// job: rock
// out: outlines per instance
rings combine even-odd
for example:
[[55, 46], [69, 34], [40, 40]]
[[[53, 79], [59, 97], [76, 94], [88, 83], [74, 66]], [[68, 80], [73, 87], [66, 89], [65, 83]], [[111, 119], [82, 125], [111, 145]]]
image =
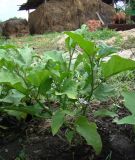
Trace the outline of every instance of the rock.
[[126, 39], [127, 41], [129, 37], [135, 37], [135, 29], [130, 29], [132, 30], [120, 31], [118, 32], [122, 37], [125, 42]]
[[119, 52], [118, 51], [118, 55], [124, 58], [135, 60], [135, 48], [132, 48], [127, 50], [123, 50]]
[[58, 48], [57, 46], [58, 50], [61, 50], [65, 48], [65, 40], [67, 37], [67, 35], [62, 35], [64, 36], [58, 37], [57, 43], [56, 41]]
[[22, 36], [30, 34], [29, 33], [29, 28], [27, 20], [23, 19], [19, 19], [15, 18], [14, 19], [10, 19], [4, 22], [3, 24], [2, 31], [2, 35], [6, 37], [7, 38]]
[[107, 45], [111, 45], [111, 46], [115, 43], [116, 39], [116, 37], [113, 37], [109, 39], [105, 41], [104, 41]]
[[0, 23], [0, 35], [2, 35], [2, 23]]

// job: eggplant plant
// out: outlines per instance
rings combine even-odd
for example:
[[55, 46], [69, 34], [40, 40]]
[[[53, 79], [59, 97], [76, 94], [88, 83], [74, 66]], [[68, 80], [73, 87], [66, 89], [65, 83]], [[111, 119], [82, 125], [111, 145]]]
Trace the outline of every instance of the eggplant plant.
[[[110, 47], [104, 47], [98, 46], [93, 42], [86, 40], [82, 34], [78, 32], [66, 32], [67, 36], [65, 42], [67, 50], [65, 51], [49, 51], [40, 56], [34, 53], [31, 49], [27, 47], [19, 49], [14, 46], [5, 44], [0, 46], [0, 109], [1, 113], [5, 113], [14, 116], [19, 119], [25, 119], [29, 113], [33, 118], [35, 117], [47, 119], [51, 119], [51, 126], [52, 134], [55, 135], [61, 133], [65, 136], [70, 144], [74, 138], [79, 135], [85, 139], [88, 145], [92, 146], [96, 153], [96, 154], [100, 154], [102, 147], [102, 141], [97, 129], [96, 123], [90, 121], [87, 113], [91, 110], [91, 101], [93, 98], [101, 100], [114, 96], [115, 90], [111, 85], [107, 83], [107, 79], [114, 75], [126, 70], [130, 70], [135, 68], [135, 62], [131, 60], [125, 59], [113, 54], [114, 53], [114, 49]], [[105, 58], [109, 56], [109, 60]]]

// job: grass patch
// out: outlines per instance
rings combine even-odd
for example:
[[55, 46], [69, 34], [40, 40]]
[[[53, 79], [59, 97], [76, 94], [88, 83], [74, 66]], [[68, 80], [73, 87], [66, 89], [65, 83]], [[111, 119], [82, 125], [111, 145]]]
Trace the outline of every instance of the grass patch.
[[57, 45], [56, 41], [64, 34], [62, 33], [55, 32], [53, 33], [49, 33], [41, 35], [33, 35], [33, 36], [31, 35], [23, 37], [14, 38], [7, 40], [7, 43], [16, 45], [18, 47], [22, 47], [27, 45], [32, 48], [38, 53], [42, 53], [49, 50], [57, 49]]
[[101, 29], [94, 32], [87, 32], [87, 34], [85, 35], [87, 39], [92, 40], [105, 40], [109, 39], [113, 37], [119, 37], [120, 36], [119, 33], [114, 30], [108, 29], [107, 28], [103, 29], [101, 31]]

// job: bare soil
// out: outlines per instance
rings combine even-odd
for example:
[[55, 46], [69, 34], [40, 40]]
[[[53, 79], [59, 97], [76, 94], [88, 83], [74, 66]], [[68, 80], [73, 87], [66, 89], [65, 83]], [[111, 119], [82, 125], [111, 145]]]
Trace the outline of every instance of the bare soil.
[[[69, 143], [60, 136], [52, 136], [49, 128], [48, 130], [48, 124], [46, 121], [27, 119], [27, 122], [19, 122], [13, 118], [1, 116], [3, 117], [0, 120], [0, 160], [58, 160], [135, 160], [135, 152], [134, 134], [131, 126], [127, 125], [117, 125], [113, 123], [111, 118], [98, 118], [94, 120], [90, 113], [89, 116], [90, 120], [96, 121], [98, 126], [98, 130], [101, 136], [103, 144], [103, 148], [102, 153], [98, 156], [96, 156], [92, 148], [85, 143], [79, 144], [79, 140], [77, 145], [69, 145]], [[119, 116], [122, 117], [128, 114], [126, 110], [121, 108], [118, 112]], [[21, 159], [17, 159], [17, 157], [20, 158]]]

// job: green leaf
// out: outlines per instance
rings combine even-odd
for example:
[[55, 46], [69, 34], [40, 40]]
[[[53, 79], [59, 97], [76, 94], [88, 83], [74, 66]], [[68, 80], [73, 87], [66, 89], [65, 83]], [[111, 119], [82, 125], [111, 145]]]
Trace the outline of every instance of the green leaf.
[[94, 112], [94, 114], [95, 117], [112, 117], [112, 118], [118, 115], [114, 112], [110, 111], [106, 109], [100, 109]]
[[51, 85], [53, 81], [52, 82], [52, 78], [46, 78], [48, 79], [44, 79], [41, 83], [39, 89], [39, 93], [45, 95], [47, 94], [45, 93], [51, 89]]
[[8, 115], [16, 117], [16, 119], [21, 120], [22, 119], [26, 119], [27, 115], [28, 114], [23, 112], [12, 110], [5, 110], [7, 109], [4, 110]]
[[36, 71], [32, 71], [32, 74], [31, 72], [27, 78], [28, 81], [33, 85], [37, 87], [39, 87], [41, 84], [42, 83], [46, 81], [48, 79], [49, 79], [50, 74], [48, 70], [34, 70]]
[[96, 44], [87, 40], [81, 35], [71, 32], [65, 32], [68, 36], [72, 38], [80, 47], [81, 48], [87, 53], [87, 55], [91, 56], [95, 55], [95, 54], [98, 50], [95, 45]]
[[64, 114], [63, 110], [57, 110], [53, 116], [52, 115], [52, 120], [51, 127], [53, 135], [55, 135], [57, 133], [64, 122], [65, 112]]
[[101, 101], [107, 100], [110, 96], [111, 97], [115, 96], [115, 91], [114, 87], [110, 86], [112, 85], [105, 84], [101, 84], [100, 87], [99, 85], [97, 89], [96, 87], [96, 91], [95, 89], [94, 94], [95, 98]]
[[67, 115], [72, 117], [75, 116], [76, 112], [72, 110], [63, 110], [63, 112]]
[[70, 53], [72, 49], [75, 49], [76, 45], [76, 43], [69, 37], [67, 37], [65, 41], [66, 46], [69, 51]]
[[32, 50], [33, 52], [32, 48], [30, 48], [26, 46], [25, 48], [19, 49], [19, 54], [17, 56], [16, 60], [18, 60], [19, 64], [22, 65], [30, 66], [32, 63], [33, 59], [33, 55]]
[[43, 110], [43, 108], [38, 104], [36, 104], [32, 106], [25, 106], [21, 105], [17, 106], [6, 106], [2, 107], [3, 110], [8, 111], [16, 111], [29, 114], [35, 116], [40, 117], [40, 115]]
[[100, 136], [97, 131], [97, 127], [95, 123], [89, 123], [89, 122], [86, 117], [81, 116], [81, 118], [80, 116], [76, 122], [76, 129], [79, 134], [84, 137], [88, 144], [92, 146], [96, 152], [96, 154], [100, 154], [102, 148], [102, 144]]
[[61, 51], [57, 51], [53, 50], [55, 51], [48, 51], [44, 53], [44, 58], [46, 61], [51, 60], [53, 60], [55, 62], [63, 62], [62, 52]]
[[24, 94], [27, 95], [29, 91], [27, 90], [29, 89], [25, 88], [21, 82], [17, 82], [19, 83], [15, 83], [14, 85], [11, 85], [11, 87]]
[[123, 92], [123, 94], [122, 94], [124, 97], [125, 102], [125, 106], [131, 113], [135, 115], [135, 92], [133, 91], [131, 92]]
[[107, 44], [103, 45], [103, 44], [99, 46], [98, 58], [102, 58], [107, 57], [107, 56], [117, 52], [119, 50], [111, 46], [105, 45]]
[[1, 99], [0, 98], [0, 102], [12, 103], [13, 104], [17, 106], [21, 103], [21, 101], [25, 96], [25, 95], [13, 89], [10, 91], [10, 92], [5, 98]]
[[12, 72], [16, 66], [14, 62], [12, 61], [14, 60], [9, 60], [5, 59], [8, 57], [4, 55], [3, 56], [5, 57], [0, 60], [0, 67], [1, 69], [4, 65], [4, 68], [6, 68], [10, 71]]
[[0, 73], [0, 83], [9, 83], [13, 85], [19, 82], [20, 82], [20, 80], [17, 76], [10, 72], [6, 70], [1, 70]]
[[65, 81], [63, 85], [61, 90], [63, 91], [60, 93], [56, 92], [56, 95], [67, 95], [68, 98], [73, 99], [77, 99], [77, 93], [78, 95], [77, 88], [77, 83], [74, 81], [69, 79]]
[[70, 80], [66, 80], [63, 86], [63, 93], [67, 95], [68, 97], [69, 98], [73, 99], [77, 99], [77, 85], [75, 81]]
[[74, 66], [74, 71], [78, 66], [78, 65], [82, 63], [83, 61], [83, 55], [79, 54], [76, 59]]
[[115, 118], [114, 122], [116, 122], [118, 124], [126, 124], [135, 125], [135, 115], [131, 115], [126, 117], [125, 117], [119, 120], [116, 120]]
[[110, 60], [108, 62], [104, 62], [101, 64], [102, 72], [104, 77], [107, 78], [119, 73], [127, 70], [131, 70], [135, 69], [135, 61], [128, 59], [126, 59], [116, 55], [115, 55], [113, 56], [112, 56]]
[[129, 92], [123, 92], [123, 94], [122, 94], [124, 97], [125, 103], [124, 101], [125, 107], [133, 114], [129, 116], [127, 116], [119, 120], [115, 119], [114, 122], [116, 122], [118, 124], [126, 124], [135, 125], [135, 92], [133, 91]]
[[9, 49], [13, 49], [13, 50], [17, 51], [17, 50], [16, 46], [8, 44], [3, 44], [5, 45], [0, 45], [0, 49], [2, 49], [8, 51]]
[[75, 133], [73, 132], [75, 131], [68, 130], [65, 135], [69, 143], [71, 144], [73, 138]]

